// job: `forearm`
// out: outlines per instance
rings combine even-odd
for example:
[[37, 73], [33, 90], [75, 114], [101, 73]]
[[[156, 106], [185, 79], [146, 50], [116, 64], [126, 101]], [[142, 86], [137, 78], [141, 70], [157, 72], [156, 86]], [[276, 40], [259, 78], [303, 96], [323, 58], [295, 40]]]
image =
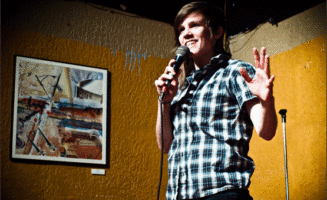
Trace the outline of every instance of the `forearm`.
[[257, 129], [261, 130], [258, 132], [259, 136], [267, 140], [271, 140], [275, 135], [277, 127], [277, 117], [275, 107], [274, 97], [270, 97], [268, 101], [264, 102], [261, 102], [262, 116], [263, 122], [259, 125], [261, 125], [261, 127]]
[[254, 125], [256, 131], [259, 136], [266, 140], [271, 140], [275, 135], [277, 127], [277, 117], [275, 108], [274, 97], [272, 96], [270, 97], [269, 97], [267, 101], [254, 100], [247, 105], [250, 109], [249, 111], [251, 119]]
[[[173, 140], [172, 126], [170, 118], [170, 104], [165, 104], [162, 106], [163, 120], [163, 133], [164, 147], [163, 149], [164, 153], [168, 153], [170, 146]], [[161, 128], [162, 124], [161, 123], [161, 113], [160, 106], [161, 102], [159, 100], [158, 102], [158, 112], [156, 126], [156, 134], [157, 142], [159, 149], [162, 149], [161, 140], [162, 142], [161, 133], [162, 129]]]

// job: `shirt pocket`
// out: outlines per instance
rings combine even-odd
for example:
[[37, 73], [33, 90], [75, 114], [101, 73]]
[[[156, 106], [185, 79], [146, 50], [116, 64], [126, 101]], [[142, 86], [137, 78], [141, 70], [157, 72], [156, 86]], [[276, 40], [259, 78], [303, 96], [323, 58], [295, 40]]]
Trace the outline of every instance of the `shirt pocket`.
[[232, 98], [227, 95], [217, 95], [211, 103], [207, 110], [201, 113], [201, 119], [197, 124], [203, 132], [207, 134], [220, 140], [225, 140], [228, 134], [228, 133], [232, 131], [232, 126], [233, 122], [237, 117], [239, 111], [236, 100]]

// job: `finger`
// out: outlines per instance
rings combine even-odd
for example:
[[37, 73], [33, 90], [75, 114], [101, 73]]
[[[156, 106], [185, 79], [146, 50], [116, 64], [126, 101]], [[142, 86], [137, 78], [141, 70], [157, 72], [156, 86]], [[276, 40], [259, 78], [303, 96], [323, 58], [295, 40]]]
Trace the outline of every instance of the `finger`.
[[165, 69], [164, 75], [165, 74], [170, 74], [175, 75], [176, 74], [173, 67], [167, 66]]
[[160, 79], [164, 81], [167, 86], [169, 83], [170, 82], [174, 79], [175, 75], [175, 73], [173, 69], [169, 69], [172, 67], [167, 67], [168, 69], [167, 68], [167, 73], [162, 75], [160, 78]]
[[164, 81], [160, 80], [156, 80], [155, 83], [156, 88], [157, 87], [161, 87], [164, 86]]
[[256, 48], [253, 48], [253, 54], [256, 68], [257, 67], [259, 67], [260, 63], [259, 56], [258, 52]]
[[268, 55], [266, 55], [265, 58], [264, 66], [264, 70], [266, 74], [268, 77], [269, 79], [270, 75], [270, 65], [269, 61], [270, 59]]
[[275, 77], [276, 76], [272, 75], [269, 80], [269, 84], [272, 84], [275, 78]]
[[155, 84], [157, 91], [158, 95], [162, 94], [161, 93], [164, 89], [163, 85], [164, 87], [164, 82], [159, 80], [157, 80], [156, 79]]
[[273, 88], [273, 82], [275, 78], [275, 77], [273, 74], [268, 81], [268, 83], [267, 87], [271, 89]]
[[157, 79], [160, 81], [164, 82], [165, 84], [166, 80], [173, 80], [174, 78], [174, 76], [170, 74], [163, 74]]
[[156, 80], [161, 82], [158, 82], [158, 84], [163, 82], [164, 84], [166, 80], [173, 80], [175, 76], [176, 75], [171, 74], [175, 72], [168, 69], [168, 71], [167, 69], [168, 73], [165, 73], [160, 76], [160, 77]]
[[178, 85], [178, 79], [180, 76], [182, 72], [182, 70], [181, 70], [174, 76], [173, 77], [173, 81], [172, 79], [171, 85], [176, 86]]
[[169, 62], [168, 66], [171, 66], [171, 68], [176, 61], [175, 59], [171, 59]]
[[[176, 62], [176, 60], [175, 59], [171, 59], [169, 62], [167, 68], [166, 66], [166, 70], [168, 69], [172, 70], [170, 69], [173, 69], [173, 66]], [[173, 70], [173, 71], [174, 71], [175, 70]]]
[[176, 62], [176, 60], [172, 59], [171, 59], [168, 65], [165, 69], [164, 75], [165, 74], [169, 74], [173, 76], [177, 75], [176, 74], [175, 70], [174, 70], [173, 66]]
[[170, 83], [170, 86], [176, 87], [178, 83], [175, 79]]
[[242, 67], [241, 67], [237, 70], [239, 70], [239, 72], [243, 78], [244, 78], [247, 83], [250, 83], [252, 80], [245, 69]]
[[260, 64], [262, 70], [264, 67], [265, 58], [266, 54], [266, 48], [264, 47], [261, 48], [260, 57]]

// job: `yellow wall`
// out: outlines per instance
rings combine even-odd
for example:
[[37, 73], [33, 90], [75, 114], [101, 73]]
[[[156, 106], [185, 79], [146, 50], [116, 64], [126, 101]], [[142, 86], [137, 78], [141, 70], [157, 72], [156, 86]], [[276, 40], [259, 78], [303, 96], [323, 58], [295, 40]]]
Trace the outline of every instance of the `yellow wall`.
[[[141, 57], [139, 66], [137, 61], [132, 71], [126, 52], [119, 51], [114, 52], [106, 48], [31, 32], [8, 29], [2, 32], [2, 65], [1, 106], [2, 174], [2, 199], [16, 198], [21, 199], [152, 199], [156, 196], [158, 176], [159, 157], [160, 153], [155, 142], [154, 128], [157, 108], [155, 90], [153, 84], [155, 78], [159, 76], [169, 59], [150, 57]], [[9, 150], [11, 133], [12, 91], [14, 58], [14, 54], [103, 68], [108, 69], [111, 74], [111, 84], [109, 88], [111, 92], [110, 106], [109, 161], [105, 176], [97, 176], [91, 175], [91, 167], [13, 162], [9, 160], [10, 154]], [[277, 54], [271, 58], [271, 73], [276, 76], [274, 89], [277, 110], [287, 108], [287, 135], [290, 197], [294, 199], [326, 199], [325, 187], [326, 161], [326, 117], [325, 113], [326, 105], [326, 34], [283, 53]], [[251, 195], [256, 199], [279, 199], [285, 197], [284, 165], [283, 148], [282, 125], [280, 116], [276, 137], [271, 141], [267, 142], [254, 135], [250, 145], [250, 156], [255, 160], [256, 168], [250, 189]], [[163, 199], [167, 180], [166, 172], [164, 175], [161, 194]], [[165, 173], [167, 167], [165, 162]]]
[[[324, 35], [298, 46], [291, 50], [272, 56], [270, 61], [271, 65], [271, 73], [276, 76], [274, 84], [274, 92], [277, 112], [281, 109], [287, 109], [287, 117], [286, 128], [288, 161], [289, 193], [290, 199], [326, 199], [326, 35]], [[286, 195], [285, 188], [283, 133], [281, 117], [278, 113], [279, 124], [276, 135], [273, 140], [268, 142], [260, 139], [255, 133], [250, 144], [250, 155], [254, 160], [256, 164], [256, 169], [251, 179], [252, 183], [250, 187], [251, 195], [257, 199], [285, 199]]]
[[[110, 49], [80, 42], [68, 40], [42, 34], [11, 29], [7, 29], [2, 31], [1, 88], [1, 140], [2, 146], [1, 151], [1, 176], [2, 186], [1, 190], [3, 199], [121, 199], [155, 199], [159, 175], [160, 152], [157, 147], [154, 130], [157, 108], [157, 98], [154, 81], [164, 69], [169, 60], [150, 56], [140, 56], [140, 65], [133, 55], [132, 62], [133, 69], [131, 68], [130, 53], [119, 51], [115, 52]], [[9, 160], [10, 155], [12, 99], [14, 64], [14, 54], [102, 68], [108, 69], [111, 74], [111, 84], [108, 88], [111, 94], [110, 102], [109, 141], [109, 158], [105, 176], [99, 176], [91, 175], [91, 167], [56, 165], [52, 163], [40, 164], [13, 162]], [[163, 199], [167, 180], [166, 175], [163, 180], [163, 185], [161, 194]]]
[[[169, 51], [173, 40], [172, 27], [159, 22], [119, 14], [86, 5], [80, 2], [51, 0], [53, 1], [35, 1], [34, 5], [18, 5], [17, 14], [14, 13], [8, 26], [2, 26], [1, 45], [1, 199], [137, 199], [155, 199], [159, 175], [160, 153], [157, 146], [154, 132], [157, 108], [157, 97], [153, 81], [162, 73], [169, 60]], [[108, 69], [111, 75], [110, 90], [109, 153], [108, 164], [105, 177], [91, 175], [91, 167], [50, 163], [14, 162], [10, 160], [11, 127], [14, 62], [14, 54], [26, 56]], [[290, 199], [326, 199], [326, 43], [326, 33], [320, 33], [326, 22], [320, 23], [319, 15], [325, 17], [325, 5], [320, 5], [281, 23], [276, 28], [266, 23], [251, 39], [244, 41], [240, 39], [232, 43], [232, 49], [239, 49], [236, 45], [245, 46], [239, 52], [232, 52], [234, 57], [253, 63], [251, 52], [252, 47], [266, 46], [270, 54], [277, 54], [271, 57], [271, 71], [276, 77], [274, 90], [277, 110], [287, 109], [287, 133]], [[256, 169], [251, 180], [250, 192], [254, 199], [285, 199], [284, 160], [281, 118], [278, 114], [279, 124], [276, 136], [271, 142], [264, 141], [254, 134], [250, 146], [250, 155], [256, 163]], [[165, 156], [164, 171], [161, 194], [163, 200], [167, 181], [167, 164]], [[283, 44], [278, 43], [280, 36], [285, 38], [281, 41], [290, 49], [286, 52]], [[308, 33], [294, 27], [303, 27]], [[268, 33], [269, 39], [265, 38]]]

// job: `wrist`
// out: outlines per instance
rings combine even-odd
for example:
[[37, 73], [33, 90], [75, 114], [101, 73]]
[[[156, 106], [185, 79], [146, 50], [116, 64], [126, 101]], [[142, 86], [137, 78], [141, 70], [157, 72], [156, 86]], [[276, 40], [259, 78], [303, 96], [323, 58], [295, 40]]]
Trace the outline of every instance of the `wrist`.
[[170, 105], [172, 101], [161, 101], [162, 104], [169, 104]]
[[165, 104], [169, 104], [170, 105], [172, 101], [164, 101], [159, 97], [158, 99], [160, 103]]
[[269, 95], [266, 99], [265, 101], [261, 100], [260, 99], [260, 103], [261, 103], [263, 107], [269, 107], [274, 106], [275, 102], [275, 99], [273, 95]]

